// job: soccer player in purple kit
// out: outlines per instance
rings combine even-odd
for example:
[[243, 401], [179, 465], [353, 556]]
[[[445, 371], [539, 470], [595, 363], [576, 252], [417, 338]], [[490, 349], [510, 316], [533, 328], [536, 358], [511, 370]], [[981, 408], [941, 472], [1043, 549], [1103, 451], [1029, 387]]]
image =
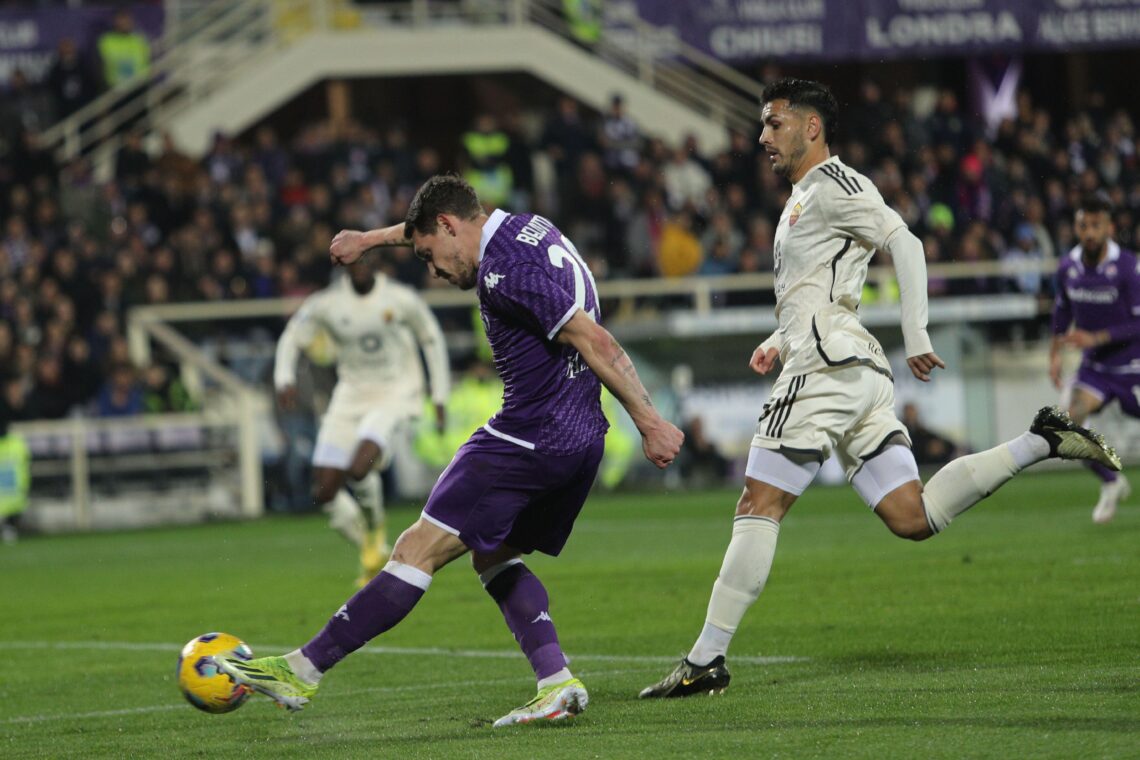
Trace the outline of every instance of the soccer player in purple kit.
[[[1083, 358], [1071, 388], [1069, 414], [1078, 425], [1114, 400], [1118, 401], [1123, 413], [1140, 419], [1140, 260], [1113, 240], [1112, 208], [1106, 199], [1093, 195], [1084, 199], [1075, 215], [1075, 231], [1080, 242], [1059, 264], [1056, 279], [1056, 293], [1052, 323], [1054, 336], [1050, 348], [1050, 377], [1056, 388], [1061, 389], [1061, 353], [1063, 346], [1083, 349]], [[1100, 496], [1092, 514], [1093, 522], [1106, 523], [1114, 517], [1118, 503], [1130, 494], [1130, 486], [1125, 476], [1093, 461], [1089, 466], [1102, 481]]]
[[495, 726], [568, 718], [584, 710], [589, 697], [583, 684], [569, 672], [550, 613], [547, 591], [520, 558], [533, 550], [556, 556], [563, 547], [597, 473], [607, 424], [600, 406], [600, 384], [604, 384], [628, 411], [642, 436], [645, 457], [662, 469], [677, 456], [684, 435], [657, 413], [626, 352], [599, 323], [598, 297], [592, 275], [570, 241], [546, 218], [529, 214], [485, 213], [470, 185], [456, 176], [435, 176], [425, 182], [413, 199], [404, 224], [365, 232], [343, 231], [334, 238], [329, 252], [337, 263], [350, 264], [373, 246], [412, 244], [433, 275], [464, 289], [478, 288], [480, 312], [504, 388], [503, 407], [461, 447], [434, 487], [419, 519], [401, 535], [385, 568], [337, 611], [321, 631], [305, 645], [283, 656], [244, 661], [216, 658], [225, 673], [292, 710], [301, 709], [316, 692], [321, 677], [340, 660], [404, 619], [430, 586], [434, 572], [470, 550], [474, 568], [536, 673], [538, 692], [534, 699], [497, 720]]

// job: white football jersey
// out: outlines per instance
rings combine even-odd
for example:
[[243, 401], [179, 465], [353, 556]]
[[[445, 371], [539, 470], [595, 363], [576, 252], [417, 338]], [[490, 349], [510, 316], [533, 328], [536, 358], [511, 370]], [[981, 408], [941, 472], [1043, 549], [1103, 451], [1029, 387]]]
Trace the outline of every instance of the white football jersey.
[[[900, 215], [888, 206], [870, 180], [833, 156], [811, 169], [794, 187], [776, 228], [774, 246], [777, 335], [781, 361], [787, 373], [800, 374], [828, 367], [862, 363], [889, 374], [890, 368], [879, 342], [859, 323], [858, 309], [871, 258], [897, 230], [906, 226]], [[921, 314], [925, 314], [925, 293], [923, 289]], [[904, 303], [904, 321], [908, 310]]]
[[428, 367], [432, 401], [442, 404], [446, 402], [449, 391], [449, 361], [441, 329], [429, 307], [414, 290], [378, 273], [372, 290], [362, 295], [355, 291], [348, 276], [342, 276], [328, 287], [310, 296], [290, 320], [277, 345], [274, 379], [277, 389], [295, 384], [296, 361], [301, 347], [311, 342], [320, 327], [327, 331], [335, 343], [338, 381], [361, 388], [389, 385], [410, 386], [422, 392], [425, 377], [419, 353], [421, 348]]

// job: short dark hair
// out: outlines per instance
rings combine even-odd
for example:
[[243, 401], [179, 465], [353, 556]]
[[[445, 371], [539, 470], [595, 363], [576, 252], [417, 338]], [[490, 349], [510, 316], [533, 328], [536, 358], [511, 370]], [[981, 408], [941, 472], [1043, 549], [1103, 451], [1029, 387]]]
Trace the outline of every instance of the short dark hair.
[[1102, 193], [1088, 193], [1081, 198], [1076, 210], [1085, 212], [1086, 214], [1097, 213], [1104, 213], [1110, 216], [1113, 214], [1113, 205], [1106, 195]]
[[833, 141], [838, 124], [838, 104], [830, 89], [822, 83], [815, 81], [788, 77], [776, 81], [766, 86], [761, 99], [761, 107], [775, 100], [787, 100], [790, 106], [795, 107], [805, 106], [815, 111], [819, 116], [823, 124], [825, 142], [829, 144]]
[[405, 218], [404, 236], [410, 240], [414, 231], [424, 235], [436, 232], [438, 215], [444, 213], [453, 214], [465, 220], [477, 217], [482, 211], [482, 207], [474, 190], [470, 184], [459, 176], [449, 174], [433, 176], [422, 185], [414, 196]]

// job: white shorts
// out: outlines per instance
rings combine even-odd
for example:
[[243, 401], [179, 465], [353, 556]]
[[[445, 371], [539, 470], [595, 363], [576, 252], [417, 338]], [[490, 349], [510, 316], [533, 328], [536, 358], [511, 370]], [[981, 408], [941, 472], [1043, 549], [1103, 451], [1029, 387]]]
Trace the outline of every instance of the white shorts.
[[338, 384], [333, 393], [327, 410], [322, 419], [311, 462], [314, 466], [348, 470], [361, 441], [372, 441], [381, 448], [381, 457], [373, 466], [377, 469], [384, 469], [390, 464], [392, 455], [391, 444], [397, 431], [404, 425], [411, 424], [420, 417], [423, 398], [417, 389], [372, 387], [362, 388]]
[[850, 482], [865, 460], [879, 453], [899, 435], [909, 444], [906, 428], [895, 416], [892, 379], [870, 367], [860, 365], [819, 371], [801, 375], [781, 374], [760, 417], [752, 446], [823, 462], [835, 451]]

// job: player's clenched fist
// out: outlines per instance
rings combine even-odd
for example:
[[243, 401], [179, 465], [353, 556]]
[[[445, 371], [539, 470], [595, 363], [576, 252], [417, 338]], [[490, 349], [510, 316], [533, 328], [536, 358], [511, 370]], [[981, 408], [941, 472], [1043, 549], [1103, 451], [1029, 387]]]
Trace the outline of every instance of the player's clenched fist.
[[663, 469], [674, 461], [684, 440], [684, 435], [680, 429], [665, 420], [661, 420], [661, 425], [643, 435], [643, 450], [646, 457], [657, 467]]
[[353, 263], [361, 257], [367, 248], [363, 232], [352, 230], [341, 230], [333, 239], [330, 245], [330, 255], [334, 263], [345, 265]]
[[762, 345], [756, 348], [750, 360], [749, 366], [756, 372], [761, 375], [766, 374], [773, 369], [779, 356], [778, 350], [774, 347], [766, 348]]

